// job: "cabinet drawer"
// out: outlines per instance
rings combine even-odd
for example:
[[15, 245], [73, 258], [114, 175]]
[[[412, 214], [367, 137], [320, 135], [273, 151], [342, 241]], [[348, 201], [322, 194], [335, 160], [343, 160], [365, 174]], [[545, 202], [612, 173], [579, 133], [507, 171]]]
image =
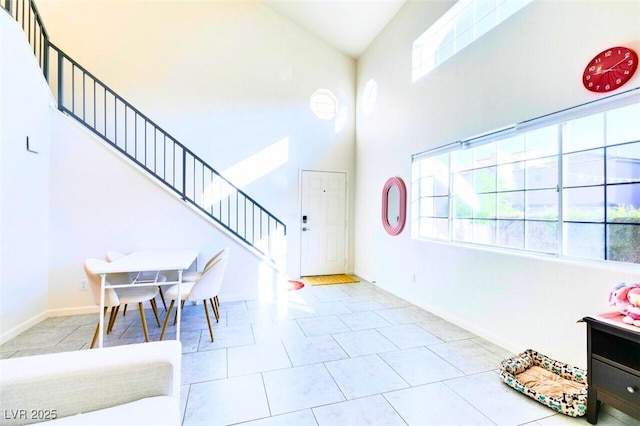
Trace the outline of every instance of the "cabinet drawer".
[[[592, 359], [592, 371], [590, 372], [592, 381], [592, 386], [604, 390], [620, 399], [640, 408], [640, 377], [617, 368], [597, 360]], [[630, 388], [633, 392], [629, 392]]]

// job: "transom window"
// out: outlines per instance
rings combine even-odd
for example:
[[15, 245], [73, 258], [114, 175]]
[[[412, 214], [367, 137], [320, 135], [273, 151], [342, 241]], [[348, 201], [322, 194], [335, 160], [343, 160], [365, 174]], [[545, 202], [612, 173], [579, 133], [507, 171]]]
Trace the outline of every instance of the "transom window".
[[530, 0], [459, 0], [441, 17], [419, 37], [414, 41], [412, 49], [412, 78], [414, 82], [498, 25], [503, 21], [532, 1]]
[[640, 263], [640, 119], [640, 92], [604, 106], [596, 104], [581, 108], [568, 118], [566, 112], [554, 114], [487, 135], [414, 156], [412, 168], [412, 237], [470, 243], [587, 259]]

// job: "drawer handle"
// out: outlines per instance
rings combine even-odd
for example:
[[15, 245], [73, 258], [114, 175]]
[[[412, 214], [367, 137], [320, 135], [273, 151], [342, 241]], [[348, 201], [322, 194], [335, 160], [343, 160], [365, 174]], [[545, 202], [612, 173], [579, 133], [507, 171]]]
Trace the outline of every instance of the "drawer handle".
[[636, 389], [633, 387], [632, 386], [628, 386], [627, 389], [628, 392], [633, 394], [634, 392], [635, 394]]

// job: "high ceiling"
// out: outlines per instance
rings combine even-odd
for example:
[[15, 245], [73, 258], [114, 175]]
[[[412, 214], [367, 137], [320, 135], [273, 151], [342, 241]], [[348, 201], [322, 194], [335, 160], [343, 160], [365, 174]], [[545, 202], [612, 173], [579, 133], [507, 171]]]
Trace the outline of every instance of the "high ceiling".
[[404, 5], [407, 0], [261, 0], [267, 5], [282, 15], [311, 32], [339, 50], [354, 58], [358, 58], [397, 12]]

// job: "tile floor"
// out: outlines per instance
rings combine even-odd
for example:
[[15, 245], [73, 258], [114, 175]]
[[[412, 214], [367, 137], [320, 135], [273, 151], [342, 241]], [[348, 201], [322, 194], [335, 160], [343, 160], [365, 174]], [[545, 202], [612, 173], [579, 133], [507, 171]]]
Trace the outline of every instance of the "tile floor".
[[[182, 394], [183, 425], [324, 426], [395, 425], [522, 425], [536, 426], [588, 425], [584, 417], [576, 419], [559, 414], [520, 394], [501, 382], [497, 373], [498, 362], [512, 354], [367, 282], [356, 284], [306, 287], [297, 291], [278, 293], [276, 299], [268, 302], [255, 300], [221, 303], [221, 320], [215, 325], [216, 341], [210, 342], [202, 306], [185, 306], [181, 339], [183, 343]], [[87, 349], [96, 323], [97, 314], [49, 318], [0, 346], [0, 357], [4, 358], [44, 353]], [[119, 317], [113, 333], [104, 339], [107, 346], [142, 342], [142, 332], [137, 311]], [[598, 426], [640, 426], [640, 422], [604, 405]], [[149, 310], [148, 319], [151, 334], [157, 339], [160, 333]]]

